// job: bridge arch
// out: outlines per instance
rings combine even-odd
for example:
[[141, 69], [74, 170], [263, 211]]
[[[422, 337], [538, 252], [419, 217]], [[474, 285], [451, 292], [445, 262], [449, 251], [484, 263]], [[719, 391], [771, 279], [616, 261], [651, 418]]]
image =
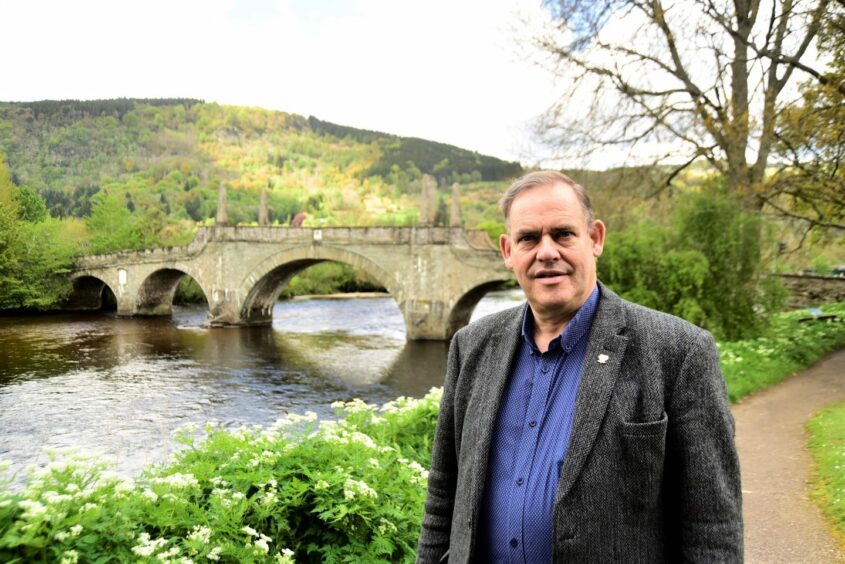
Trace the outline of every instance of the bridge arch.
[[245, 277], [240, 288], [241, 295], [246, 295], [241, 308], [241, 319], [248, 324], [272, 323], [272, 310], [284, 286], [299, 272], [317, 263], [330, 261], [347, 264], [359, 269], [375, 280], [384, 287], [402, 309], [400, 287], [395, 278], [370, 259], [358, 253], [325, 245], [293, 248], [272, 256], [262, 262]]
[[488, 293], [495, 290], [501, 289], [503, 284], [509, 280], [507, 278], [490, 280], [485, 282], [464, 290], [459, 298], [452, 307], [447, 318], [447, 335], [449, 339], [461, 328], [468, 324], [475, 308], [480, 300]]
[[138, 290], [135, 306], [135, 315], [158, 316], [170, 315], [172, 311], [173, 298], [180, 281], [186, 276], [190, 276], [199, 286], [206, 298], [206, 302], [210, 303], [208, 299], [209, 294], [201, 279], [187, 270], [188, 269], [177, 268], [162, 268], [153, 271], [145, 277]]
[[63, 309], [74, 311], [99, 310], [103, 309], [105, 293], [110, 293], [116, 308], [116, 293], [114, 288], [106, 281], [99, 277], [85, 273], [81, 273], [71, 276], [72, 288], [64, 303]]

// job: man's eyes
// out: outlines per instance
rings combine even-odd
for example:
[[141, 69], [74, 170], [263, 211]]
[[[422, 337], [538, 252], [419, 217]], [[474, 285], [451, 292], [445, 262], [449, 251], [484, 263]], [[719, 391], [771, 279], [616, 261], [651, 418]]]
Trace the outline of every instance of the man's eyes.
[[[556, 241], [562, 241], [574, 237], [574, 233], [570, 230], [560, 230], [552, 232], [552, 238]], [[518, 236], [517, 240], [519, 243], [528, 244], [536, 242], [539, 238], [539, 236], [535, 234], [523, 234]]]

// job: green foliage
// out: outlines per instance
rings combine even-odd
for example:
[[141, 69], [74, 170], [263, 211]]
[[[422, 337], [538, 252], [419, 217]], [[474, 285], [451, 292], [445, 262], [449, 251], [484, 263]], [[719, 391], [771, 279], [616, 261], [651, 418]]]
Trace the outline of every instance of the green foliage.
[[168, 464], [150, 469], [134, 481], [122, 480], [106, 472], [102, 464], [71, 456], [53, 460], [49, 467], [32, 472], [22, 493], [0, 489], [0, 561], [33, 561], [177, 561], [181, 558], [235, 562], [362, 562], [413, 562], [428, 474], [422, 465], [429, 461], [440, 396], [436, 390], [421, 400], [399, 399], [379, 409], [359, 401], [336, 404], [340, 421], [323, 421], [314, 429], [315, 414], [285, 416], [268, 429], [257, 427], [228, 431], [207, 425], [204, 440], [198, 440], [193, 429], [185, 428], [177, 435], [185, 446]]
[[347, 264], [332, 262], [324, 262], [315, 265], [294, 276], [282, 291], [282, 297], [289, 297], [301, 295], [322, 295], [343, 292], [360, 292], [385, 291], [384, 287], [364, 273]]
[[342, 138], [350, 138], [363, 143], [372, 143], [380, 145], [382, 149], [382, 156], [366, 173], [371, 176], [375, 175], [386, 176], [394, 172], [393, 167], [410, 168], [435, 176], [444, 184], [463, 180], [467, 182], [482, 180], [505, 180], [515, 178], [523, 173], [520, 163], [507, 162], [453, 146], [417, 138], [407, 138], [373, 131], [357, 129], [326, 122], [311, 116], [307, 119], [309, 127], [316, 132]]
[[43, 198], [33, 189], [27, 186], [20, 186], [16, 188], [13, 198], [18, 208], [18, 217], [24, 221], [33, 222], [40, 222], [45, 220], [48, 215], [46, 205]]
[[599, 277], [609, 286], [632, 301], [682, 317], [711, 331], [720, 338], [735, 339], [754, 335], [764, 328], [769, 315], [779, 309], [785, 294], [778, 284], [761, 275], [761, 222], [759, 217], [742, 212], [737, 203], [715, 191], [688, 194], [681, 197], [667, 224], [646, 220], [630, 225], [622, 231], [608, 234], [605, 252], [599, 262]]
[[63, 225], [57, 220], [47, 219], [43, 201], [33, 190], [25, 187], [21, 188], [14, 185], [3, 162], [0, 157], [0, 309], [34, 308], [45, 309], [70, 290], [70, 283], [67, 277], [77, 245], [63, 234]]
[[810, 365], [827, 353], [845, 346], [845, 302], [823, 306], [822, 312], [836, 316], [836, 320], [815, 320], [807, 311], [796, 311], [773, 316], [770, 326], [759, 336], [748, 340], [720, 342], [719, 347], [722, 367], [726, 380], [731, 401], [737, 401], [746, 395], [779, 382], [800, 369]]
[[101, 192], [94, 197], [91, 213], [85, 223], [92, 235], [89, 241], [89, 251], [93, 254], [101, 254], [143, 248], [141, 232], [132, 213], [127, 209], [125, 204], [117, 196]]
[[491, 242], [498, 249], [500, 236], [506, 232], [504, 221], [499, 219], [493, 219], [491, 220], [486, 220], [479, 222], [476, 226], [476, 228], [486, 231]]
[[191, 303], [207, 303], [208, 301], [203, 291], [197, 282], [191, 276], [184, 276], [180, 281], [175, 292], [173, 302], [178, 304]]
[[814, 475], [812, 495], [822, 509], [829, 522], [841, 541], [845, 541], [845, 474], [842, 470], [845, 466], [845, 402], [827, 407], [820, 411], [806, 424], [810, 434], [808, 447], [816, 463], [816, 470]]

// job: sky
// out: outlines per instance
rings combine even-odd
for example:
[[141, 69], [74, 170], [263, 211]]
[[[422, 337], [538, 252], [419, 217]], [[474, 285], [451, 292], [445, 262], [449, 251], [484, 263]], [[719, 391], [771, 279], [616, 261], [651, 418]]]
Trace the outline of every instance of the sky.
[[304, 115], [344, 125], [443, 142], [531, 166], [542, 161], [545, 155], [532, 133], [532, 122], [553, 102], [556, 90], [552, 75], [534, 63], [529, 40], [531, 24], [548, 19], [538, 0], [433, 0], [410, 2], [403, 0], [81, 0], [0, 0], [0, 52], [4, 53], [0, 83], [0, 101], [77, 99], [189, 97], [222, 104], [260, 107]]

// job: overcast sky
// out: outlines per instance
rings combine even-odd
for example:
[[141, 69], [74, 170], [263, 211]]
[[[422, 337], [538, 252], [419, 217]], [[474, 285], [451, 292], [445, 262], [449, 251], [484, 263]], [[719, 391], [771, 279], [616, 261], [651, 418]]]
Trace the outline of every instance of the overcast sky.
[[149, 0], [132, 2], [115, 0], [0, 0], [0, 52], [4, 53], [0, 85], [0, 100], [87, 99], [126, 97], [192, 97], [225, 104], [257, 106], [317, 117], [340, 124], [439, 141], [530, 165], [543, 155], [532, 143], [530, 122], [554, 100], [552, 76], [525, 60], [528, 31], [520, 19], [541, 20], [545, 17], [538, 0], [261, 0]]

